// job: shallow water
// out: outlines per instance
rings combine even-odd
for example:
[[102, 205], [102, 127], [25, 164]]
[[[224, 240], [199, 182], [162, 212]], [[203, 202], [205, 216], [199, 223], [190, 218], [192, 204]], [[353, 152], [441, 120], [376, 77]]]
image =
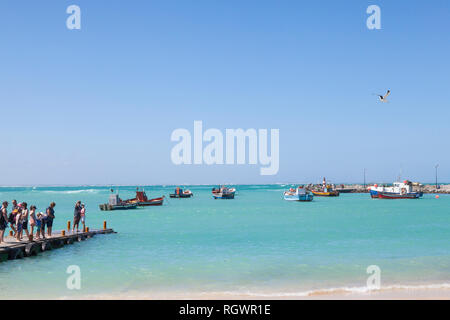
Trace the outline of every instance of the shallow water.
[[[72, 217], [74, 203], [81, 199], [87, 206], [87, 225], [92, 229], [101, 227], [104, 220], [119, 233], [111, 235], [99, 235], [90, 240], [41, 254], [39, 256], [0, 264], [0, 298], [65, 298], [89, 296], [124, 295], [128, 293], [175, 292], [228, 292], [265, 294], [270, 293], [285, 294], [330, 288], [365, 287], [368, 275], [365, 270], [370, 264], [381, 267], [381, 286], [444, 284], [450, 283], [450, 195], [442, 195], [436, 200], [433, 195], [425, 195], [421, 200], [372, 200], [368, 194], [343, 194], [337, 198], [316, 198], [310, 203], [295, 203], [281, 200], [284, 187], [277, 185], [237, 186], [236, 200], [213, 200], [210, 191], [212, 186], [189, 186], [196, 196], [190, 199], [167, 199], [164, 206], [125, 211], [101, 212], [97, 205], [108, 201], [109, 187], [68, 187], [0, 188], [0, 200], [17, 200], [35, 204], [42, 212], [52, 200], [57, 203], [54, 229], [63, 229]], [[70, 264], [81, 267], [82, 290], [70, 290], [66, 288], [67, 268]], [[148, 196], [155, 197], [173, 192], [173, 186], [146, 187]], [[121, 198], [133, 198], [135, 187], [119, 187]]]

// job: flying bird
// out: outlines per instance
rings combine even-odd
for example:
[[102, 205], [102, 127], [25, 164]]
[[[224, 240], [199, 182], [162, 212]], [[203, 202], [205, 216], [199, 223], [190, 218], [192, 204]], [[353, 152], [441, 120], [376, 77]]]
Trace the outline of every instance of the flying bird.
[[384, 96], [379, 94], [375, 94], [379, 97], [380, 102], [386, 103], [387, 102], [388, 102], [387, 98], [390, 94], [390, 90], [387, 90], [386, 94]]

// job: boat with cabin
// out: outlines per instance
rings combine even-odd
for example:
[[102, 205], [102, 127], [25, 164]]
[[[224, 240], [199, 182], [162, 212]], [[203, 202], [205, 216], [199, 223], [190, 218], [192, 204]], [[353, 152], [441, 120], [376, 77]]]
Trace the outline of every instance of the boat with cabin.
[[213, 188], [212, 190], [213, 198], [216, 199], [234, 199], [236, 190], [235, 188], [230, 188], [225, 186], [221, 186], [218, 188]]
[[189, 190], [188, 189], [184, 190], [182, 188], [178, 187], [175, 189], [175, 193], [171, 194], [170, 193], [170, 198], [188, 198], [193, 197], [193, 193]]
[[290, 188], [289, 190], [284, 192], [284, 200], [291, 201], [309, 202], [313, 200], [314, 196], [313, 194], [312, 194], [302, 186], [300, 186], [295, 189], [294, 188]]
[[316, 196], [329, 197], [336, 197], [340, 195], [339, 191], [337, 191], [334, 187], [334, 185], [329, 184], [326, 182], [326, 178], [324, 176], [322, 185], [310, 191]]
[[403, 182], [394, 182], [392, 186], [379, 186], [376, 184], [373, 186], [369, 187], [370, 194], [372, 199], [418, 199], [423, 196], [423, 192], [418, 191], [414, 191], [413, 187], [413, 183], [407, 180]]
[[134, 204], [128, 203], [120, 198], [118, 193], [113, 194], [114, 190], [112, 188], [111, 191], [112, 193], [109, 197], [109, 199], [108, 203], [99, 205], [100, 210], [104, 211], [119, 210], [123, 210], [136, 209], [138, 205]]

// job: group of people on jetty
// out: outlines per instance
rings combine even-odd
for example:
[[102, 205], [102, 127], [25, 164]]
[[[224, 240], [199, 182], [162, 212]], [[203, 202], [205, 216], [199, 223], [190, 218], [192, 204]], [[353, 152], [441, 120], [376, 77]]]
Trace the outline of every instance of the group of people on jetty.
[[[51, 237], [52, 233], [53, 222], [55, 218], [55, 202], [51, 202], [45, 212], [36, 212], [37, 210], [35, 205], [28, 206], [26, 202], [19, 203], [15, 200], [12, 200], [12, 209], [8, 216], [8, 207], [9, 203], [6, 201], [3, 202], [0, 210], [0, 243], [4, 242], [4, 238], [5, 232], [9, 225], [17, 241], [22, 241], [23, 235], [25, 233], [29, 240], [38, 239], [45, 239], [45, 229], [47, 226], [47, 237]], [[81, 201], [77, 201], [74, 210], [74, 216], [72, 232], [79, 231], [79, 224], [81, 221], [84, 231], [85, 227], [85, 216], [86, 212], [85, 205]], [[34, 235], [34, 228], [36, 228], [36, 232]]]

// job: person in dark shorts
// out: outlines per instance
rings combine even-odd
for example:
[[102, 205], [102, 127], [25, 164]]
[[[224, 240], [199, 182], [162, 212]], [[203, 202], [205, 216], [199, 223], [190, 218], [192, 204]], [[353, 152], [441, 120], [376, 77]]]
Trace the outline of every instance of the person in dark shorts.
[[81, 212], [82, 208], [81, 205], [81, 201], [77, 201], [75, 205], [74, 212], [73, 226], [72, 233], [74, 233], [75, 227], [76, 225], [76, 231], [79, 232], [79, 224], [81, 217]]
[[24, 202], [21, 204], [22, 210], [22, 233], [20, 234], [20, 238], [22, 238], [22, 234], [24, 230], [26, 234], [28, 239], [30, 239], [30, 235], [28, 229], [29, 210], [26, 202]]
[[10, 224], [11, 229], [13, 230], [13, 231], [15, 235], [17, 231], [16, 228], [16, 215], [18, 212], [18, 210], [19, 208], [16, 200], [12, 200], [12, 210], [10, 214], [9, 213], [8, 221]]
[[[47, 231], [48, 237], [50, 237], [52, 233], [53, 219], [54, 221], [55, 216], [54, 212], [55, 202], [52, 202], [46, 211], [46, 216], [47, 214], [46, 221]], [[45, 229], [45, 226], [44, 227]], [[41, 230], [42, 232], [42, 229]]]
[[4, 201], [0, 210], [0, 243], [2, 243], [4, 239], [4, 234], [6, 229], [8, 225], [8, 217], [7, 212], [8, 202], [6, 201]]

